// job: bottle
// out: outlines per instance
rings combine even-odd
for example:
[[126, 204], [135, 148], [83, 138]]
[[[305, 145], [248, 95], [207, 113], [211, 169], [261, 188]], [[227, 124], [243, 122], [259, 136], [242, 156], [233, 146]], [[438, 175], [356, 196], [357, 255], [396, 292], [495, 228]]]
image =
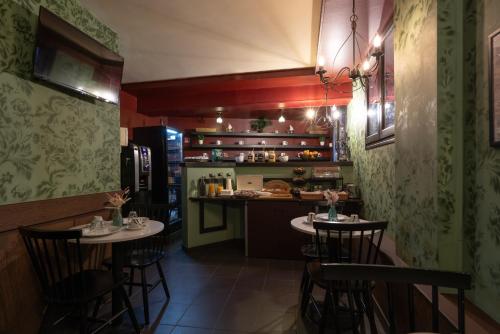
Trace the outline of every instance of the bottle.
[[221, 193], [224, 188], [224, 182], [225, 180], [221, 172], [217, 174], [216, 183], [217, 183], [216, 190], [216, 196], [220, 196]]
[[206, 183], [205, 176], [203, 176], [199, 179], [198, 184], [198, 196], [202, 197], [206, 196]]
[[209, 174], [208, 189], [208, 197], [215, 197], [216, 194], [215, 189], [215, 178], [213, 174]]
[[226, 176], [226, 182], [225, 189], [227, 190], [231, 190], [233, 189], [232, 184], [232, 178], [230, 173], [227, 173]]
[[269, 151], [268, 156], [268, 161], [273, 163], [276, 162], [276, 154], [274, 150], [270, 150], [272, 151]]
[[255, 162], [255, 154], [253, 150], [252, 151], [248, 153], [247, 161], [252, 163]]

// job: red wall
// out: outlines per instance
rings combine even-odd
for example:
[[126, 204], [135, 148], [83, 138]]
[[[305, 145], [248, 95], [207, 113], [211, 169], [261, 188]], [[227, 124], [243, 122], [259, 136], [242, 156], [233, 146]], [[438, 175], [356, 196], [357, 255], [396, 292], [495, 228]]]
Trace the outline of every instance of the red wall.
[[138, 127], [150, 126], [155, 125], [161, 125], [162, 123], [166, 125], [167, 117], [151, 117], [141, 114], [137, 112], [137, 98], [134, 96], [123, 91], [121, 91], [120, 96], [120, 126], [125, 127], [129, 129], [128, 133], [129, 139], [133, 140], [133, 128]]
[[[215, 128], [219, 131], [225, 131], [228, 123], [231, 123], [234, 132], [244, 132], [250, 128], [250, 123], [251, 119], [235, 118], [225, 118], [222, 125], [216, 123], [215, 118], [195, 117], [150, 117], [137, 112], [137, 99], [133, 96], [125, 92], [121, 92], [120, 114], [121, 112], [120, 122], [121, 126], [129, 128], [129, 139], [133, 140], [133, 127], [139, 127], [161, 125], [167, 125], [182, 131], [185, 135], [185, 147], [189, 147], [189, 133], [196, 128]], [[241, 138], [224, 137], [220, 138], [210, 137], [205, 137], [205, 144], [215, 143], [217, 139], [221, 139], [223, 144], [234, 144], [240, 139], [245, 141], [245, 144], [259, 144], [262, 140], [266, 140], [266, 145], [272, 148], [275, 146], [278, 153], [283, 138], [249, 138], [245, 139]], [[264, 129], [265, 132], [273, 132], [277, 129], [281, 134], [288, 130], [289, 125], [293, 126], [296, 133], [305, 133], [307, 129], [307, 122], [299, 120], [287, 120], [284, 124], [280, 123], [276, 120], [271, 120], [272, 124]], [[287, 138], [288, 145], [299, 145], [301, 140], [305, 140], [308, 145], [319, 145], [318, 140], [310, 138], [304, 139]], [[210, 150], [191, 150], [185, 150], [185, 156], [195, 156], [204, 153], [210, 153]], [[247, 152], [244, 149], [240, 150], [225, 150], [231, 158], [241, 152]], [[292, 157], [296, 156], [299, 151], [285, 151]], [[326, 157], [330, 157], [329, 152], [320, 152]]]

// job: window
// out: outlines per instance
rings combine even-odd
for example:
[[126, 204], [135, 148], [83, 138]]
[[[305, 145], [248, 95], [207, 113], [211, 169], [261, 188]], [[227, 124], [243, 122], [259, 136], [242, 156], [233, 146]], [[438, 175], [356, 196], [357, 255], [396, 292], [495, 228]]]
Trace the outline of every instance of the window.
[[381, 56], [378, 71], [368, 79], [367, 92], [367, 117], [365, 145], [366, 149], [374, 148], [382, 145], [389, 144], [394, 142], [395, 108], [394, 79], [394, 47], [393, 26], [386, 33], [382, 46], [383, 50], [383, 55]]

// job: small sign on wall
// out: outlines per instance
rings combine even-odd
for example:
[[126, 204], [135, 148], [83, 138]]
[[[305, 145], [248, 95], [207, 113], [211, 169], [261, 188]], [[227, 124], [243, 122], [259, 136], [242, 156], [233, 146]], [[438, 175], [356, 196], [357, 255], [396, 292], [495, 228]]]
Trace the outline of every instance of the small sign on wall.
[[120, 127], [120, 145], [123, 146], [128, 146], [128, 128], [122, 127]]

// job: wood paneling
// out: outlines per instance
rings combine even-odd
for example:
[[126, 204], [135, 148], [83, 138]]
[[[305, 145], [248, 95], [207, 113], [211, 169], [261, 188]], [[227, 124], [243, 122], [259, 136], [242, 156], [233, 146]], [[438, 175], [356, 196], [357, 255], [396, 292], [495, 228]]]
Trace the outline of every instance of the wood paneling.
[[[312, 67], [298, 69], [238, 74], [151, 82], [126, 84], [121, 87], [124, 91], [137, 97], [137, 111], [148, 116], [166, 116], [189, 117], [205, 115], [213, 115], [216, 107], [223, 106], [226, 117], [247, 118], [267, 115], [272, 111], [279, 110], [279, 104], [283, 103], [286, 108], [301, 108], [313, 106], [320, 106], [325, 104], [324, 90]], [[330, 90], [328, 104], [346, 105], [352, 96], [350, 82], [348, 81], [334, 89]]]
[[96, 194], [45, 200], [13, 204], [0, 206], [0, 215], [1, 219], [0, 226], [0, 232], [3, 232], [16, 229], [20, 226], [25, 225], [27, 226], [50, 222], [64, 221], [70, 219], [78, 223], [83, 219], [87, 219], [89, 214], [99, 212], [100, 215], [106, 215], [107, 211], [103, 209], [105, 203], [107, 198], [104, 192]]
[[42, 315], [44, 305], [41, 297], [39, 284], [36, 278], [27, 253], [17, 228], [19, 226], [41, 224], [42, 227], [63, 229], [89, 222], [95, 214], [109, 218], [109, 212], [103, 208], [106, 197], [104, 193], [88, 195], [0, 206], [0, 260], [0, 333], [13, 333], [20, 334], [37, 332]]

